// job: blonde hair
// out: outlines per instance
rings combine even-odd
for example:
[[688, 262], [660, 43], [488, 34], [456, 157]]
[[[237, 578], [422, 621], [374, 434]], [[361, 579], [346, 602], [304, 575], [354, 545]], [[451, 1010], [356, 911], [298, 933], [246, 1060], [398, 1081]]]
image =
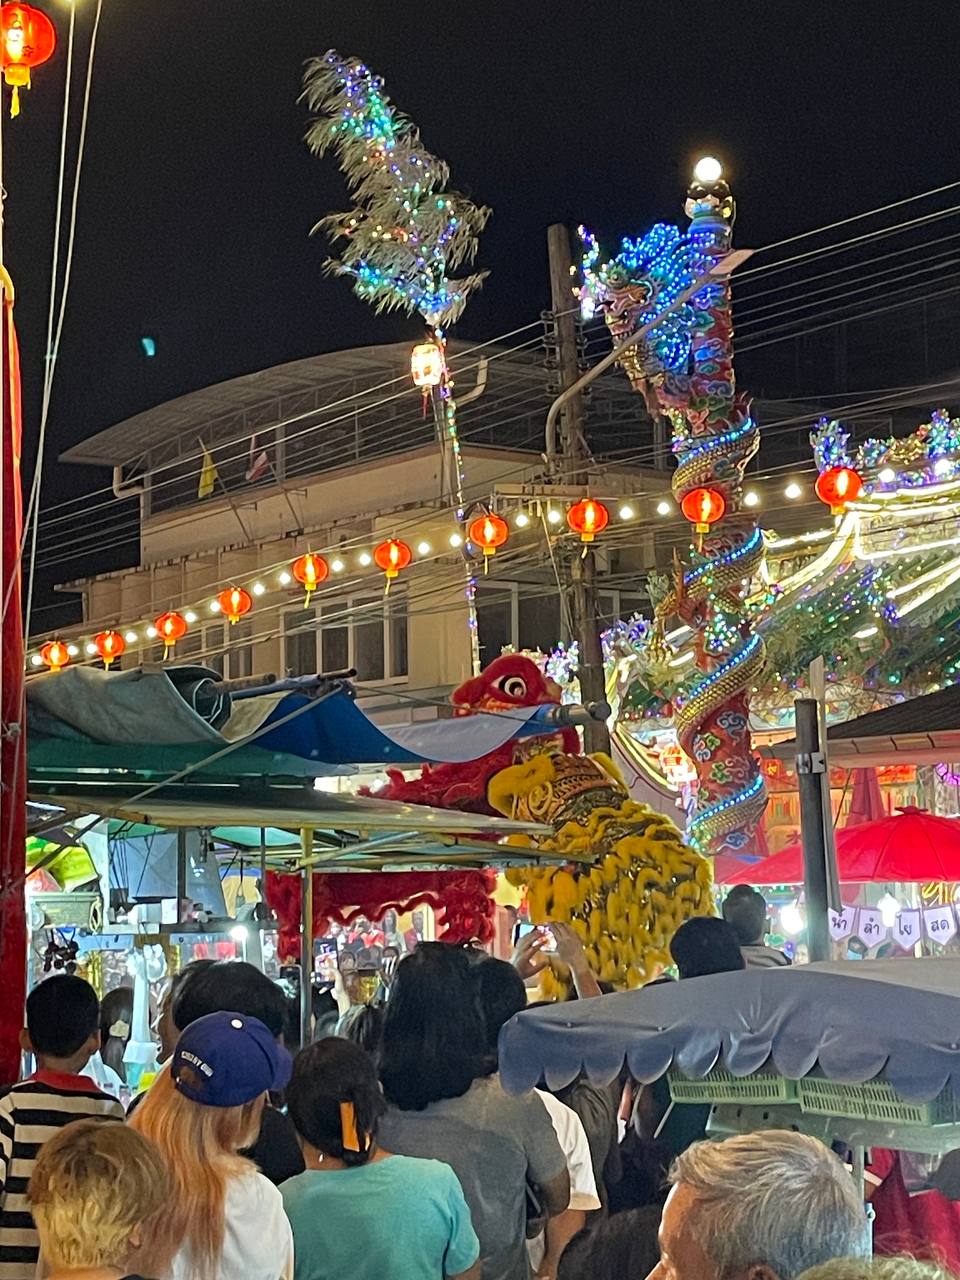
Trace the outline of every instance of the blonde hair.
[[934, 1263], [921, 1261], [906, 1256], [900, 1257], [865, 1259], [839, 1259], [819, 1265], [803, 1273], [797, 1280], [953, 1280], [953, 1273]]
[[[138, 1267], [147, 1259], [161, 1271], [168, 1266], [173, 1249], [166, 1245], [167, 1233], [159, 1230], [159, 1215], [168, 1197], [170, 1184], [167, 1167], [158, 1150], [147, 1139], [116, 1120], [79, 1120], [64, 1127], [42, 1147], [30, 1180], [29, 1196], [44, 1259], [55, 1268], [126, 1267], [136, 1251]], [[138, 1247], [133, 1245], [130, 1238], [138, 1227], [142, 1234]]]
[[188, 1258], [192, 1276], [202, 1280], [218, 1271], [225, 1233], [224, 1205], [228, 1180], [255, 1170], [255, 1166], [237, 1153], [253, 1145], [258, 1135], [266, 1094], [240, 1107], [213, 1107], [194, 1102], [177, 1090], [168, 1068], [162, 1071], [130, 1119], [130, 1124], [155, 1144], [170, 1165], [171, 1191], [164, 1220], [172, 1238]]

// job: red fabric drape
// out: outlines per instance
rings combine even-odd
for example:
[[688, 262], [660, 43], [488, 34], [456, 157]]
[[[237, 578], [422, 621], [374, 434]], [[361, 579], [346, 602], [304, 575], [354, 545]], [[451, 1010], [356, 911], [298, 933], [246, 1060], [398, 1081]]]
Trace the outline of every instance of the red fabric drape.
[[24, 889], [26, 821], [26, 792], [24, 690], [24, 656], [22, 631], [19, 551], [22, 532], [22, 508], [20, 482], [21, 428], [19, 359], [11, 298], [5, 295], [2, 312], [2, 357], [3, 399], [0, 438], [0, 483], [2, 490], [2, 525], [0, 529], [0, 601], [6, 602], [0, 633], [0, 676], [3, 680], [0, 698], [0, 930], [0, 1085], [16, 1081], [20, 1064], [18, 1037], [23, 1021], [26, 981], [26, 927]]
[[[347, 873], [314, 876], [314, 935], [323, 936], [330, 920], [345, 924], [359, 916], [378, 921], [387, 910], [409, 911], [421, 905], [429, 905], [440, 914], [440, 940], [453, 943], [475, 940], [486, 942], [492, 940], [495, 909], [491, 896], [496, 884], [496, 873], [490, 870], [457, 872]], [[268, 904], [278, 917], [280, 954], [283, 959], [299, 959], [300, 899], [300, 876], [271, 873], [267, 876], [266, 895]]]
[[850, 808], [844, 826], [851, 827], [867, 822], [886, 818], [887, 814], [876, 768], [858, 768], [853, 771], [853, 789]]

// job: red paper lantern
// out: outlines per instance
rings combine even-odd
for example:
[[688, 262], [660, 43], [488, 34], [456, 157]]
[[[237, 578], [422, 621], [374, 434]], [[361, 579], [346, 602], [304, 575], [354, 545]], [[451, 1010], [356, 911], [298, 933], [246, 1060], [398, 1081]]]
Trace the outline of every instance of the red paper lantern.
[[245, 590], [234, 586], [220, 592], [217, 598], [221, 613], [226, 617], [231, 625], [236, 624], [240, 618], [250, 611], [253, 603], [251, 595]]
[[30, 70], [48, 61], [56, 49], [56, 29], [47, 15], [30, 5], [19, 3], [7, 3], [0, 6], [0, 59], [6, 83], [12, 86], [11, 116], [16, 117], [20, 112], [19, 88], [30, 88]]
[[708, 488], [695, 488], [687, 493], [681, 501], [681, 509], [683, 514], [695, 527], [696, 532], [701, 535], [707, 533], [711, 525], [721, 519], [726, 509], [726, 503], [723, 495], [716, 490]]
[[178, 640], [182, 639], [188, 629], [188, 624], [182, 615], [174, 611], [169, 611], [157, 618], [154, 624], [156, 630], [164, 645], [164, 658], [166, 658]]
[[392, 580], [396, 578], [402, 570], [410, 565], [412, 558], [411, 549], [402, 541], [395, 539], [389, 539], [377, 546], [374, 552], [374, 561], [386, 576], [388, 590]]
[[862, 496], [864, 485], [861, 477], [855, 469], [845, 466], [834, 466], [821, 473], [815, 483], [815, 491], [819, 499], [830, 508], [833, 515], [841, 515], [848, 503], [853, 502]]
[[592, 542], [597, 534], [605, 528], [609, 521], [609, 511], [602, 503], [586, 497], [574, 505], [567, 513], [567, 522], [572, 531], [578, 534], [583, 543]]
[[70, 662], [70, 656], [67, 646], [59, 640], [53, 640], [44, 644], [40, 651], [40, 656], [44, 664], [53, 672], [58, 672]]
[[305, 602], [305, 607], [309, 606], [311, 595], [328, 576], [329, 571], [327, 563], [323, 557], [310, 553], [306, 553], [297, 559], [292, 566], [292, 572], [295, 579], [304, 586], [306, 595]]
[[126, 648], [126, 644], [121, 634], [111, 629], [100, 633], [95, 636], [93, 642], [97, 652], [103, 661], [105, 669], [109, 669], [111, 663], [122, 656]]
[[480, 547], [483, 553], [485, 560], [495, 554], [498, 547], [502, 546], [508, 539], [509, 531], [507, 524], [500, 516], [493, 514], [485, 514], [474, 520], [469, 526], [468, 535], [469, 540]]

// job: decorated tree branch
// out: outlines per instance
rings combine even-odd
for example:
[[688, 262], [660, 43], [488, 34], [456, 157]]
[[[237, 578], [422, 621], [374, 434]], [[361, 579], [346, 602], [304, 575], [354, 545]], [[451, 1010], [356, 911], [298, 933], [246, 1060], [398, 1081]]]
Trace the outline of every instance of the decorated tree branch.
[[[465, 523], [464, 473], [457, 423], [453, 381], [446, 360], [446, 330], [460, 317], [470, 295], [480, 286], [487, 273], [450, 274], [473, 262], [490, 210], [449, 188], [449, 166], [424, 147], [417, 127], [396, 108], [384, 91], [383, 80], [357, 58], [345, 58], [333, 50], [307, 64], [303, 97], [316, 116], [306, 134], [308, 144], [317, 156], [335, 153], [354, 203], [348, 211], [324, 216], [314, 229], [328, 236], [339, 251], [325, 263], [327, 271], [352, 279], [354, 292], [380, 312], [395, 310], [421, 315], [427, 330], [427, 342], [414, 350], [413, 374], [432, 407], [450, 490], [461, 528]], [[475, 578], [465, 537], [466, 592], [475, 675], [479, 670]]]

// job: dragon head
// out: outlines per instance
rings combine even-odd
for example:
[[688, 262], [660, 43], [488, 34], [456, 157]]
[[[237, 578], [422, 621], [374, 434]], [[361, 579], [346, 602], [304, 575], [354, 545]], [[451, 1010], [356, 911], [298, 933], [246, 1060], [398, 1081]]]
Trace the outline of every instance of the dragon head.
[[559, 685], [544, 674], [532, 660], [520, 654], [506, 654], [496, 659], [478, 676], [466, 682], [454, 691], [451, 698], [458, 715], [509, 710], [546, 704], [559, 704], [562, 700], [562, 692]]
[[[601, 264], [599, 245], [594, 235], [581, 226], [583, 284], [578, 293], [584, 318], [589, 319], [601, 309], [615, 343], [619, 343], [655, 319], [694, 281], [690, 241], [672, 224], [658, 223], [639, 240], [622, 239], [619, 255]], [[685, 371], [690, 357], [693, 312], [687, 305], [667, 316], [652, 334], [625, 353], [620, 362], [634, 390], [645, 391], [648, 384], [669, 372]]]

